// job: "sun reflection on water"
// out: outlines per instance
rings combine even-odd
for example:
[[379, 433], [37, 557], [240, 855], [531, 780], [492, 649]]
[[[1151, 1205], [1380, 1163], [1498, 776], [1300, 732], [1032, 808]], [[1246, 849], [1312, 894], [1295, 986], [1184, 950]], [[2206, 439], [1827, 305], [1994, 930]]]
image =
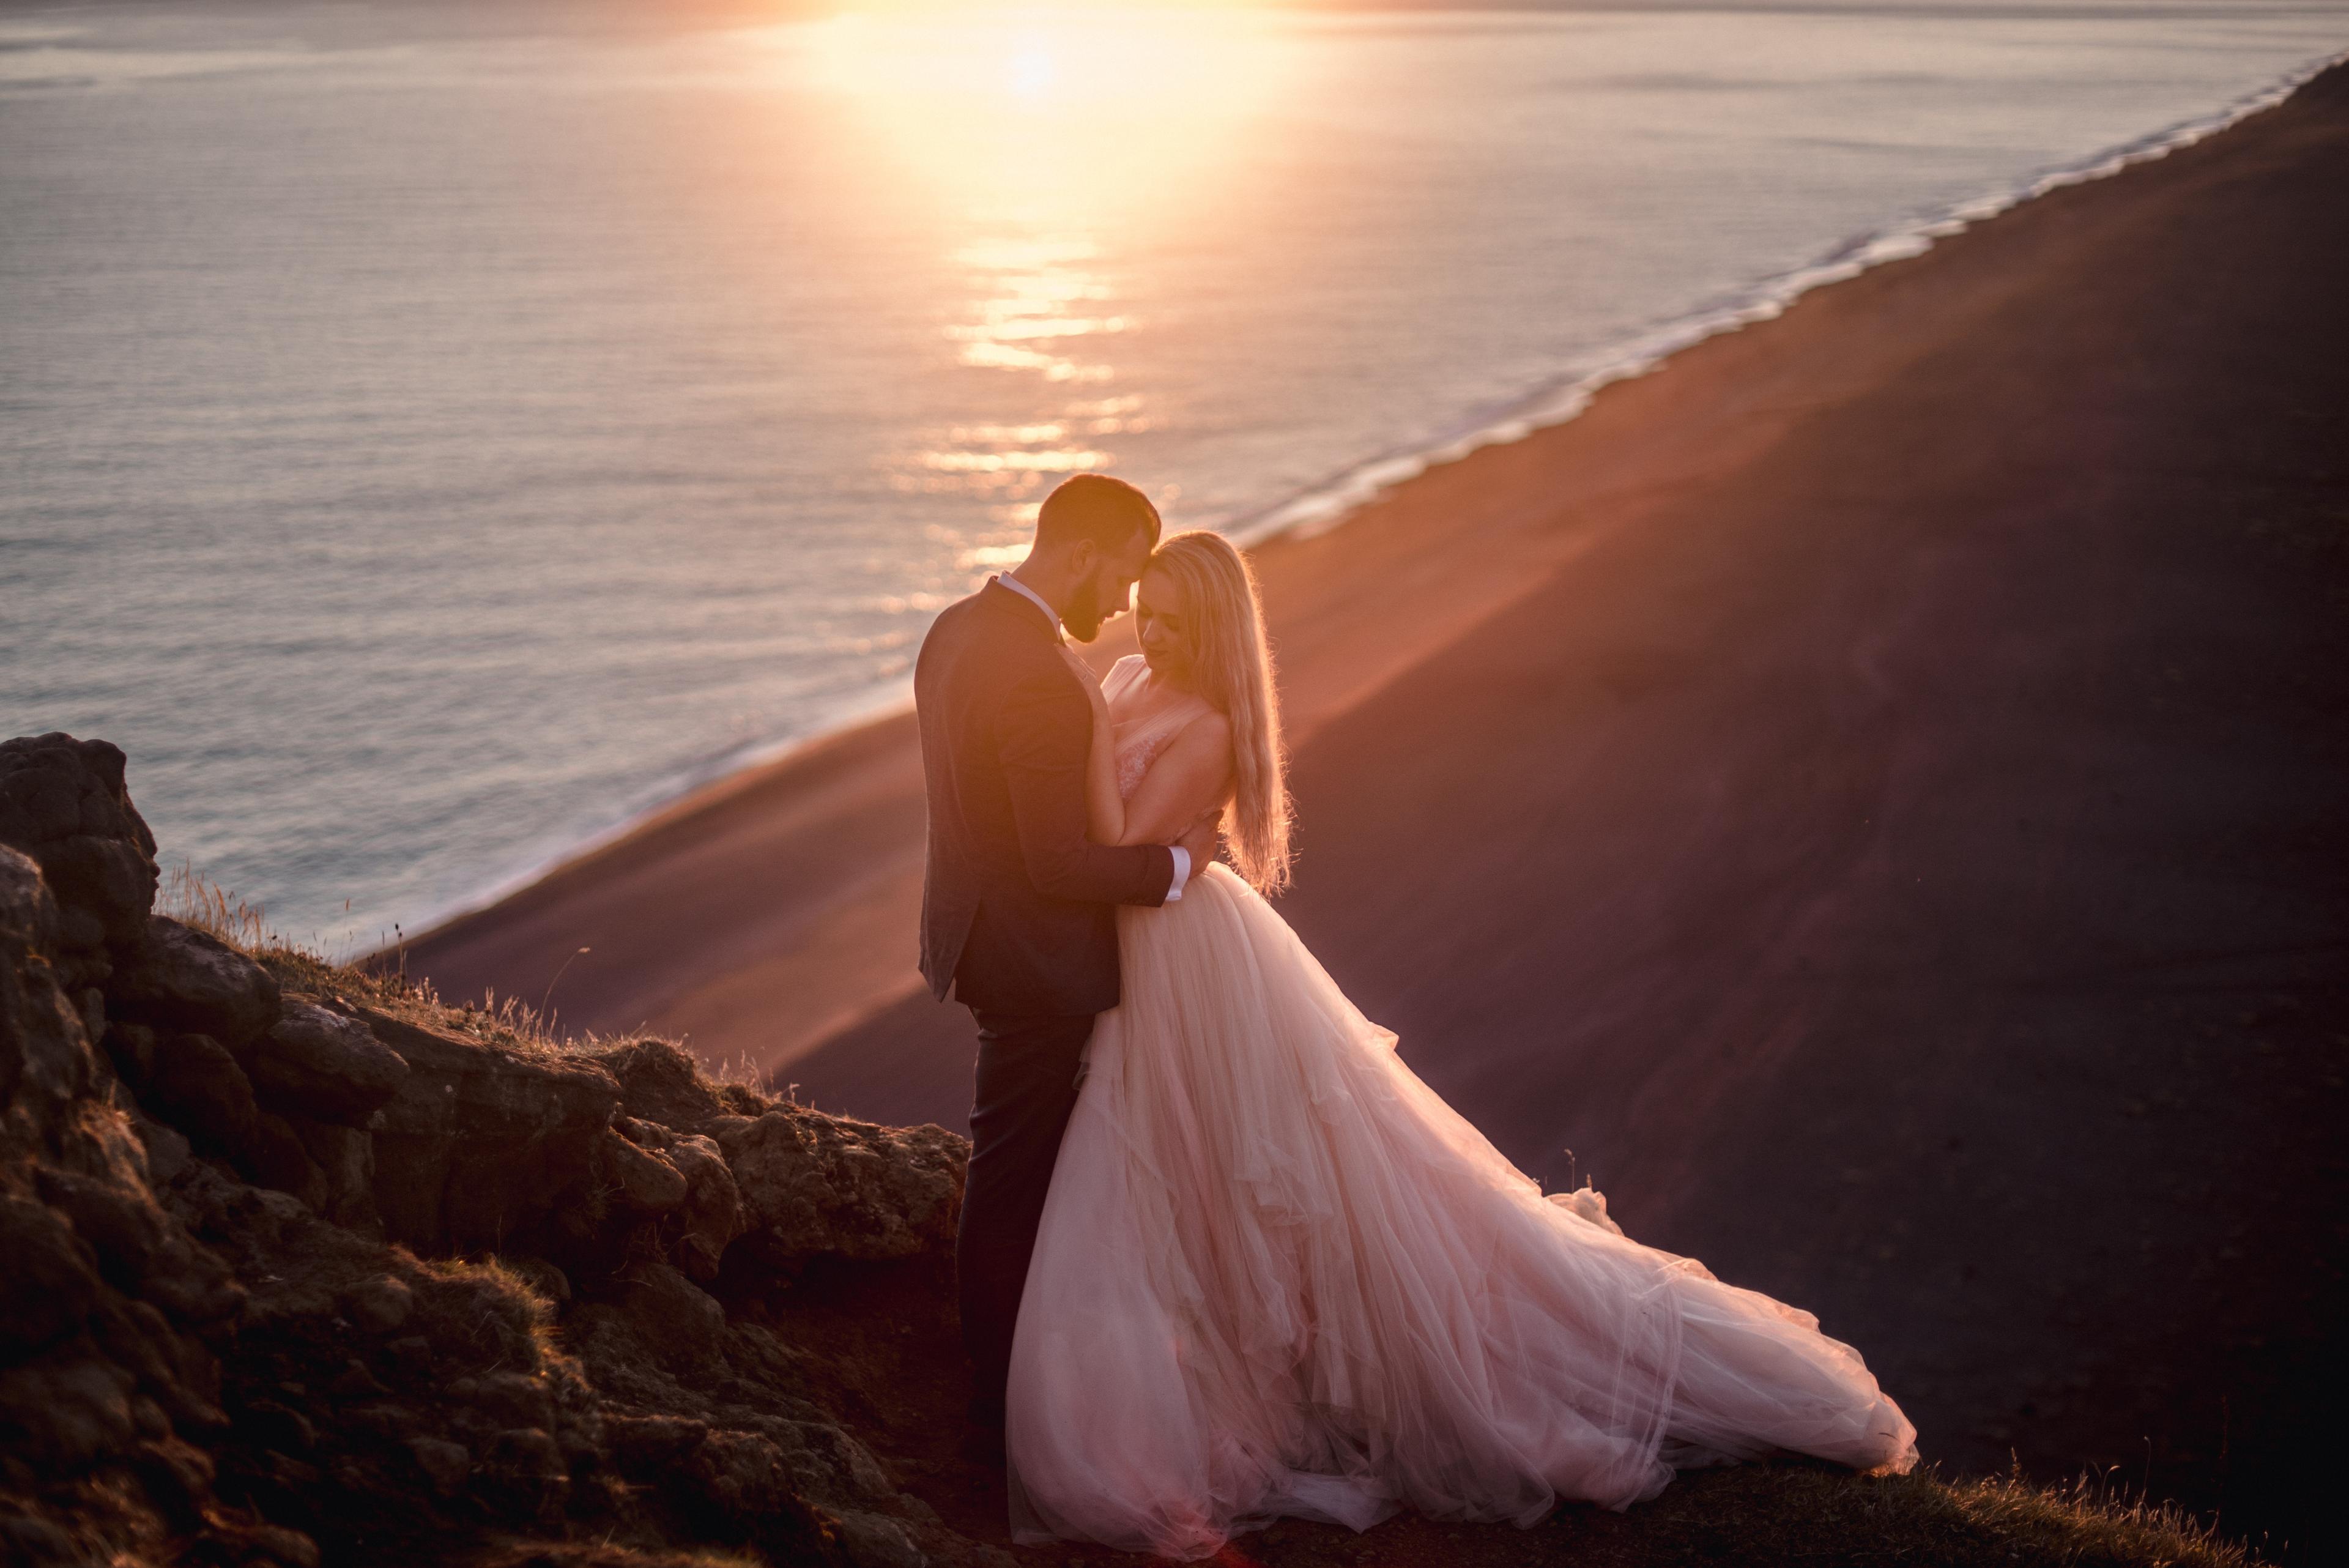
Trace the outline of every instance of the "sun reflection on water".
[[1121, 347], [1183, 326], [1154, 308], [1153, 256], [1164, 246], [1214, 242], [1219, 183], [1247, 150], [1247, 126], [1281, 89], [1280, 55], [1251, 36], [1264, 22], [1237, 7], [987, 10], [899, 5], [864, 9], [790, 29], [809, 82], [835, 96], [843, 126], [885, 151], [884, 166], [920, 195], [954, 286], [937, 324], [941, 368], [964, 416], [922, 432], [919, 445], [886, 460], [888, 483], [904, 493], [968, 497], [972, 519], [955, 544], [958, 568], [972, 573], [1016, 561], [1041, 495], [1065, 473], [1117, 467], [1125, 453], [1107, 438], [1141, 436], [1165, 424], [1153, 387], [1121, 383]]
[[1088, 313], [1082, 306], [1113, 297], [1109, 281], [1084, 266], [1099, 254], [1097, 243], [1087, 237], [1061, 234], [1021, 241], [995, 241], [966, 246], [957, 256], [974, 283], [986, 291], [970, 304], [977, 319], [947, 326], [945, 337], [959, 345], [958, 362], [974, 368], [1038, 372], [1050, 383], [1107, 381], [1114, 372], [1101, 358], [1099, 346], [1081, 355], [1074, 351], [1089, 346], [1066, 342], [1122, 333], [1139, 324], [1130, 315]]

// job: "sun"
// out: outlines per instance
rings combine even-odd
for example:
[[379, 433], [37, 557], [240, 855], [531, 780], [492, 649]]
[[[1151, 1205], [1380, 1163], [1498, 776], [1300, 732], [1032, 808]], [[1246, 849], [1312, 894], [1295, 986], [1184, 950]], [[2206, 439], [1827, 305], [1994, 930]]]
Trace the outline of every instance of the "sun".
[[1280, 53], [1249, 35], [1267, 22], [1241, 6], [1109, 6], [1056, 9], [916, 5], [857, 8], [766, 34], [779, 72], [833, 97], [842, 128], [889, 148], [901, 173], [935, 189], [945, 202], [1058, 211], [1068, 225], [1083, 226], [1089, 209], [1146, 191], [1162, 205], [1181, 202], [1243, 146], [1246, 125], [1278, 96]]
[[1057, 63], [1050, 48], [1038, 39], [1025, 39], [1014, 47], [1006, 63], [1007, 80], [1011, 91], [1023, 99], [1034, 99], [1040, 97], [1051, 88], [1057, 74]]

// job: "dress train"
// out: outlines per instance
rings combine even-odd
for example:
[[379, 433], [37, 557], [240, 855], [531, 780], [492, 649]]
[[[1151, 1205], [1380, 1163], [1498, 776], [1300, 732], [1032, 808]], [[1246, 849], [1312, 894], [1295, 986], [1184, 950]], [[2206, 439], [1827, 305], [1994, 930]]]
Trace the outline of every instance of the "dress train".
[[1025, 1284], [1012, 1357], [1006, 1434], [1016, 1540], [1073, 1537], [1185, 1560], [1212, 1554], [1229, 1536], [1287, 1515], [1366, 1528], [1405, 1504], [1436, 1518], [1536, 1523], [1560, 1496], [1620, 1509], [1660, 1492], [1677, 1469], [1793, 1450], [1869, 1470], [1913, 1466], [1915, 1430], [1850, 1347], [1821, 1334], [1815, 1317], [1622, 1236], [1592, 1192], [1547, 1198], [1399, 1061], [1394, 1036], [1361, 1015], [1273, 909], [1226, 867], [1211, 865], [1165, 909], [1119, 911], [1124, 1002], [1098, 1021]]

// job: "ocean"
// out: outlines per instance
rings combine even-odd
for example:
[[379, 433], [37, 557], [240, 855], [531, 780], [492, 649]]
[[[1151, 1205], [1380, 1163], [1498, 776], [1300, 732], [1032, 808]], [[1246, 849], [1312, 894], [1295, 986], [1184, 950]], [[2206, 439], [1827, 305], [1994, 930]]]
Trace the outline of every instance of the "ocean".
[[1066, 472], [1112, 470], [1157, 496], [1172, 527], [1316, 528], [1428, 462], [1570, 416], [1598, 384], [2010, 203], [2222, 125], [2349, 46], [2349, 4], [1905, 4], [1406, 11], [895, 6], [828, 15], [601, 4], [193, 4], [0, 6], [0, 712], [12, 734], [60, 729], [119, 743], [164, 857], [264, 908], [271, 928], [339, 956], [482, 900], [696, 785], [904, 700], [912, 654], [936, 610], [1016, 556], [1037, 501]]

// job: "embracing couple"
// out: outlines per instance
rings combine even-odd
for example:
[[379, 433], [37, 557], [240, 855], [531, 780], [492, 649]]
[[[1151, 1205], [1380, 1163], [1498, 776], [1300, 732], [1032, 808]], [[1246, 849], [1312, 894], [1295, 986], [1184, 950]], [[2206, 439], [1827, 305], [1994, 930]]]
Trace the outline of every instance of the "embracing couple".
[[[1437, 1518], [1536, 1523], [1561, 1496], [1620, 1508], [1657, 1494], [1678, 1469], [1792, 1451], [1868, 1469], [1912, 1466], [1915, 1430], [1851, 1348], [1819, 1333], [1816, 1318], [1624, 1237], [1590, 1190], [1547, 1198], [1397, 1059], [1394, 1035], [1362, 1017], [1268, 903], [1290, 862], [1277, 695], [1255, 582], [1240, 552], [1212, 532], [1160, 536], [1160, 517], [1141, 492], [1108, 476], [1077, 475], [1044, 501], [1027, 560], [942, 613], [923, 646], [915, 680], [930, 812], [921, 960], [932, 989], [970, 1007], [980, 1034], [970, 1161], [957, 1251], [963, 1333], [975, 1376], [974, 1422], [1001, 1428], [1015, 1539], [1075, 1538], [1187, 1560], [1282, 1515], [1366, 1528], [1405, 1505]], [[1099, 683], [1062, 637], [1089, 642], [1137, 589], [1138, 656], [1121, 659]]]

